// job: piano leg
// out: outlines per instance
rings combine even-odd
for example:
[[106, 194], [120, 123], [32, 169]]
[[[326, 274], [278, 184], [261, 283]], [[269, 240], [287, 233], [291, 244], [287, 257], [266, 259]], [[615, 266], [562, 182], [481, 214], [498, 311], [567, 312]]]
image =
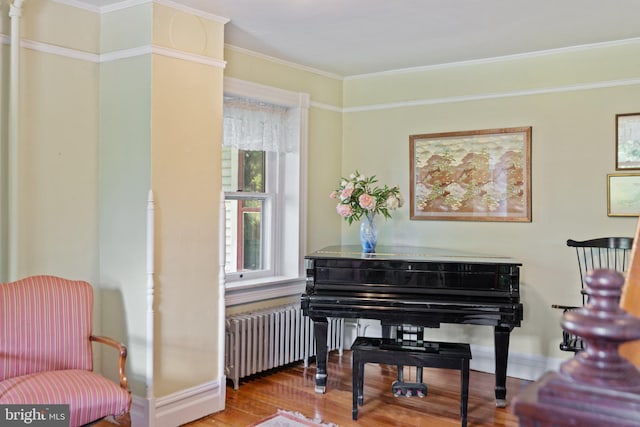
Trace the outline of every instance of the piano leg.
[[500, 326], [496, 326], [494, 332], [495, 354], [495, 387], [496, 407], [502, 408], [506, 406], [506, 378], [510, 333], [512, 328]]
[[391, 338], [391, 325], [384, 323], [381, 324], [382, 330], [382, 338]]
[[312, 318], [313, 322], [314, 332], [316, 344], [316, 375], [315, 379], [316, 383], [315, 388], [315, 393], [325, 393], [326, 389], [328, 352], [327, 343], [327, 337], [328, 323], [327, 318]]

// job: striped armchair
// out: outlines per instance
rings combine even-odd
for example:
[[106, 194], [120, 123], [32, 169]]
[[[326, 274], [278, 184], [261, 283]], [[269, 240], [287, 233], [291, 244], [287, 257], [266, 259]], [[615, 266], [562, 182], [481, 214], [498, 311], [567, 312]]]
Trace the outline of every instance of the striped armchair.
[[[93, 289], [89, 283], [82, 281], [74, 281], [52, 276], [34, 276], [13, 282], [0, 284], [0, 404], [69, 404], [70, 427], [80, 426], [107, 417], [117, 425], [130, 426], [131, 396], [125, 375], [126, 347], [110, 338], [92, 336], [93, 302]], [[119, 384], [93, 372], [92, 341], [114, 347], [119, 353]]]

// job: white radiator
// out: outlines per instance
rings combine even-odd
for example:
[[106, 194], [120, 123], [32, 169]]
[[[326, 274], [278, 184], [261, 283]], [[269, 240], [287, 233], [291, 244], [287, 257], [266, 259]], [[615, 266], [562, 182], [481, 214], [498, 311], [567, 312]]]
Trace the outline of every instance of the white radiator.
[[[303, 314], [299, 304], [281, 306], [254, 312], [238, 314], [226, 318], [225, 357], [225, 376], [234, 383], [234, 390], [239, 388], [239, 379], [244, 377], [303, 360], [306, 368], [310, 357], [316, 356], [316, 349], [314, 337], [312, 320]], [[343, 346], [344, 319], [330, 319], [328, 321], [327, 343], [328, 351], [339, 350], [342, 355]]]

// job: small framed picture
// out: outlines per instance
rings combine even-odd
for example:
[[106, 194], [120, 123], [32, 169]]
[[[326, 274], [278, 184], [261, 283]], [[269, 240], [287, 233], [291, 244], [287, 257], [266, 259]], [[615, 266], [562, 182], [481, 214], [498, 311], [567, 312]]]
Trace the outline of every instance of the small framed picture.
[[607, 206], [608, 210], [608, 216], [640, 216], [640, 173], [636, 174], [607, 174], [608, 182], [607, 190], [608, 200]]
[[640, 113], [630, 113], [626, 114], [616, 114], [616, 170], [640, 170]]

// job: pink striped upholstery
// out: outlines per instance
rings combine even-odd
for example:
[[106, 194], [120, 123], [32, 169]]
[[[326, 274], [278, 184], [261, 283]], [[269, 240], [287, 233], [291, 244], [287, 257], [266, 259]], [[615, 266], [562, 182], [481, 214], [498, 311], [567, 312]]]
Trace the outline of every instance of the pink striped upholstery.
[[0, 284], [0, 404], [54, 404], [61, 403], [70, 405], [70, 427], [80, 426], [110, 415], [119, 416], [124, 414], [128, 420], [131, 401], [130, 392], [93, 371], [91, 340], [93, 313], [93, 290], [89, 283], [82, 281], [73, 281], [51, 276], [34, 276], [14, 282]]
[[70, 405], [70, 427], [80, 426], [109, 415], [119, 415], [129, 411], [130, 397], [128, 392], [120, 387], [115, 383], [95, 373], [83, 370], [57, 370], [8, 379], [0, 383], [0, 403], [5, 404], [21, 403], [38, 404], [55, 404], [62, 403]]
[[61, 369], [77, 369], [92, 370], [91, 344], [88, 338], [91, 334], [93, 299], [92, 287], [85, 281], [73, 281], [51, 276], [35, 276], [9, 283], [0, 284], [0, 315], [2, 319], [0, 323], [0, 381], [8, 378], [37, 372]]

